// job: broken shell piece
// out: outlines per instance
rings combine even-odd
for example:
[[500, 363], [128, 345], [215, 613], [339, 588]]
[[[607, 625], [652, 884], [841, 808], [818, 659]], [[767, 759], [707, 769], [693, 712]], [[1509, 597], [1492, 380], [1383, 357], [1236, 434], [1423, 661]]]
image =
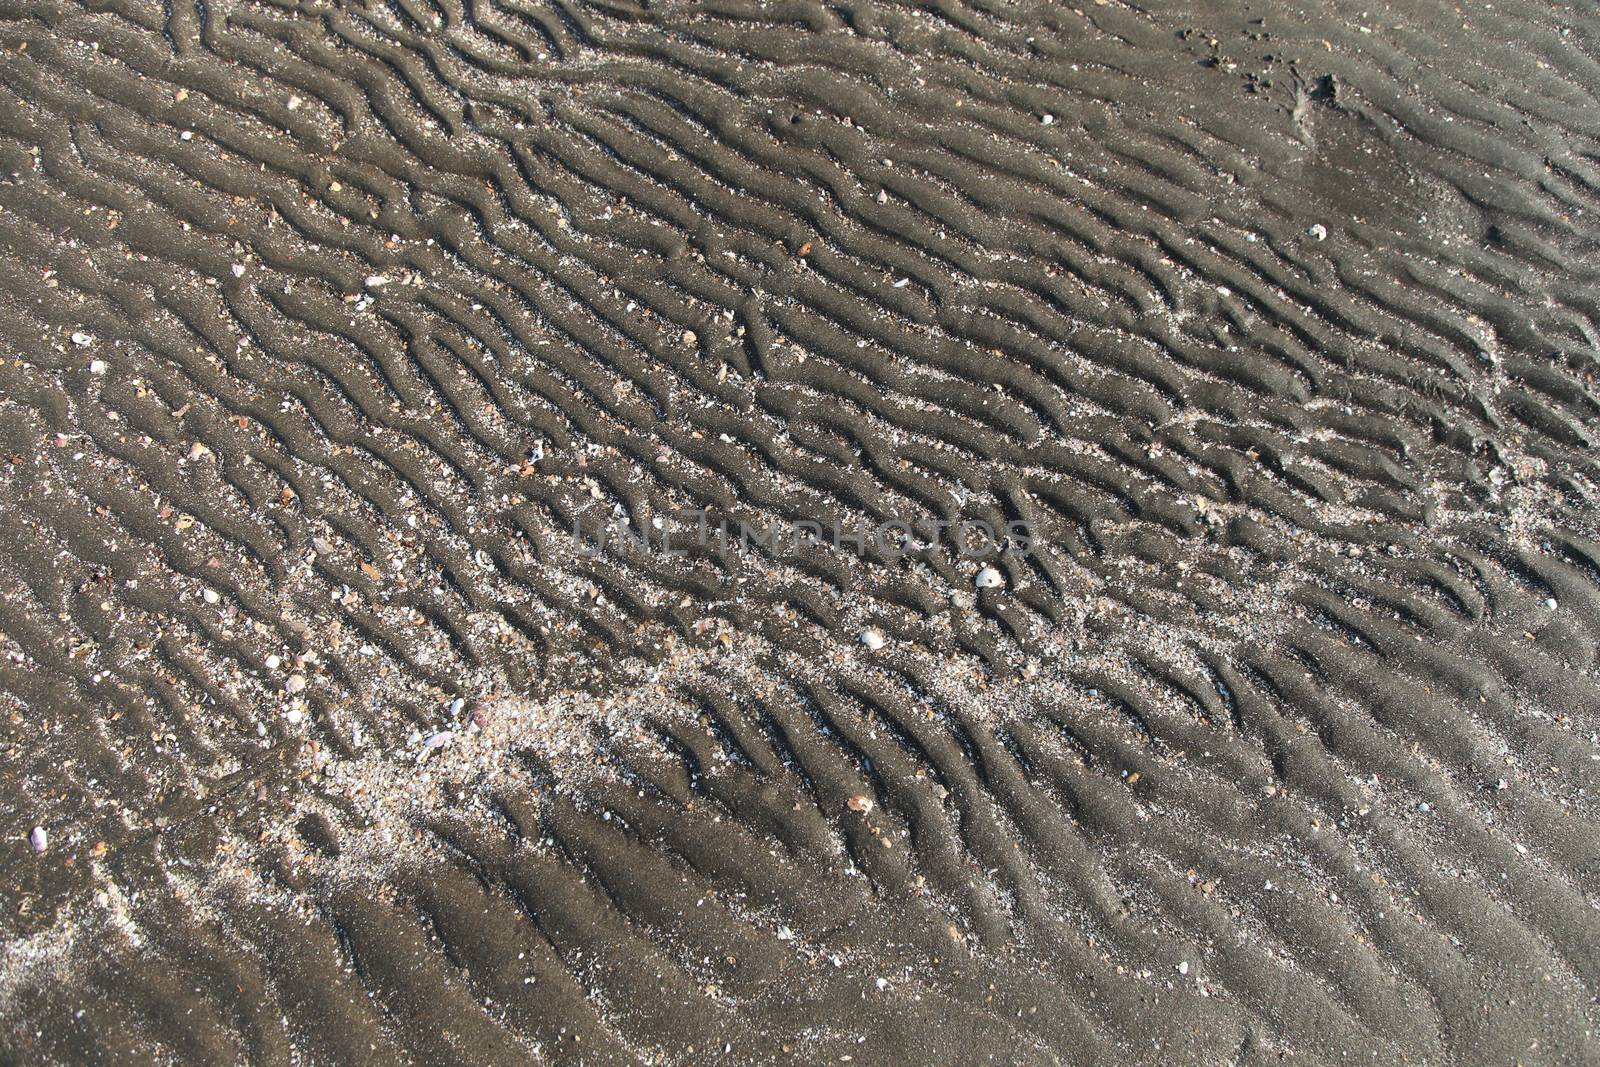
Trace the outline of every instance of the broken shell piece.
[[848, 808], [852, 811], [863, 814], [870, 813], [874, 806], [873, 801], [868, 797], [864, 795], [856, 795], [849, 797], [846, 803]]
[[975, 579], [975, 584], [978, 589], [989, 589], [1002, 587], [1005, 583], [1005, 579], [999, 570], [991, 566], [986, 566], [979, 571]]
[[876, 627], [864, 629], [859, 635], [859, 640], [868, 650], [876, 651], [884, 647], [886, 640], [884, 633]]
[[284, 689], [291, 694], [295, 694], [303, 691], [306, 687], [307, 681], [304, 675], [296, 673], [289, 676], [284, 683]]
[[421, 750], [418, 757], [419, 761], [427, 759], [435, 751], [441, 749], [450, 743], [455, 737], [454, 731], [442, 730], [429, 735], [423, 740]]
[[91, 361], [89, 365], [89, 370], [92, 375], [99, 376], [105, 375], [109, 369], [109, 365], [103, 360], [96, 359]]
[[41, 826], [34, 826], [29, 835], [30, 846], [35, 853], [44, 853], [48, 848], [48, 832]]
[[71, 340], [74, 345], [81, 347], [87, 347], [94, 343], [94, 337], [87, 333], [79, 331], [71, 334]]

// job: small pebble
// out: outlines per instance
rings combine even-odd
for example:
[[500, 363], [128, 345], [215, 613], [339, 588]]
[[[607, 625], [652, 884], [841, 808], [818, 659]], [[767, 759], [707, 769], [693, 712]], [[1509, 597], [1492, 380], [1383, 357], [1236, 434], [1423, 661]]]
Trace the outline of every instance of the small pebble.
[[35, 853], [44, 853], [48, 848], [48, 832], [41, 826], [34, 826], [31, 831], [29, 837], [30, 846]]
[[870, 813], [874, 806], [873, 801], [868, 797], [864, 795], [853, 795], [847, 801], [847, 807], [852, 811], [863, 814]]
[[284, 687], [287, 693], [294, 694], [303, 691], [306, 687], [307, 681], [304, 675], [296, 673], [291, 675], [286, 679]]
[[1054, 121], [1054, 115], [1046, 113], [1041, 116], [1040, 120], [1043, 125], [1052, 125]]
[[89, 370], [92, 375], [98, 376], [102, 376], [106, 374], [109, 368], [107, 363], [103, 360], [95, 359], [90, 362], [89, 366]]
[[1189, 965], [1187, 961], [1182, 961], [1177, 965], [1177, 969], [1180, 975], [1187, 975], [1189, 971]]
[[204, 588], [202, 594], [204, 601], [208, 604], [214, 605], [219, 603], [221, 598], [219, 593], [215, 590], [210, 588]]

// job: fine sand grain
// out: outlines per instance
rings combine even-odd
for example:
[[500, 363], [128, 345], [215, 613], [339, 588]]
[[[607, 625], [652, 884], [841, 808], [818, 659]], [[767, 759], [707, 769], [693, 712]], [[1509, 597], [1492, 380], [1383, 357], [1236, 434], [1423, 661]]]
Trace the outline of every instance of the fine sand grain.
[[[1179, 4], [845, 0], [4, 0], [0, 24], [0, 1064], [1528, 1064], [1600, 1062], [1600, 462], [1600, 22], [1590, 7], [1542, 2]], [[963, 522], [1010, 534], [1003, 552], [974, 559], [949, 536]], [[824, 535], [789, 546], [766, 536], [804, 522]]]

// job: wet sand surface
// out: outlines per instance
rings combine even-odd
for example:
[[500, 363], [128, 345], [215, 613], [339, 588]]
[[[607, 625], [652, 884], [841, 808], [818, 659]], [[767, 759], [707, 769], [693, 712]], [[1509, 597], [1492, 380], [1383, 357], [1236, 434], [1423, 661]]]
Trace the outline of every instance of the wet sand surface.
[[[7, 0], [0, 27], [0, 1061], [19, 1064], [1592, 1063], [1600, 1058], [1600, 673], [1599, 399], [1600, 20], [1584, 5], [972, 3], [618, 0]], [[793, 544], [695, 535], [801, 524], [844, 534]], [[964, 555], [948, 534], [964, 522], [1012, 534], [991, 559]]]

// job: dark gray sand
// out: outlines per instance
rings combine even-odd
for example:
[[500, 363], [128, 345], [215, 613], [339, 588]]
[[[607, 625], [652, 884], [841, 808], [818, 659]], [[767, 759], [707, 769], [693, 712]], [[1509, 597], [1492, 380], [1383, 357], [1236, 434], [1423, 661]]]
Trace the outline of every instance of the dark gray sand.
[[[1600, 22], [1590, 4], [1185, 4], [699, 0], [4, 0], [0, 14], [0, 1054], [4, 1064], [1597, 1063], [1600, 1015], [1600, 547], [1595, 438], [1600, 431]], [[817, 523], [821, 543], [697, 540], [694, 514], [712, 531]], [[935, 522], [1012, 531], [1002, 554], [968, 559]], [[906, 548], [852, 536], [899, 522], [923, 529]]]

